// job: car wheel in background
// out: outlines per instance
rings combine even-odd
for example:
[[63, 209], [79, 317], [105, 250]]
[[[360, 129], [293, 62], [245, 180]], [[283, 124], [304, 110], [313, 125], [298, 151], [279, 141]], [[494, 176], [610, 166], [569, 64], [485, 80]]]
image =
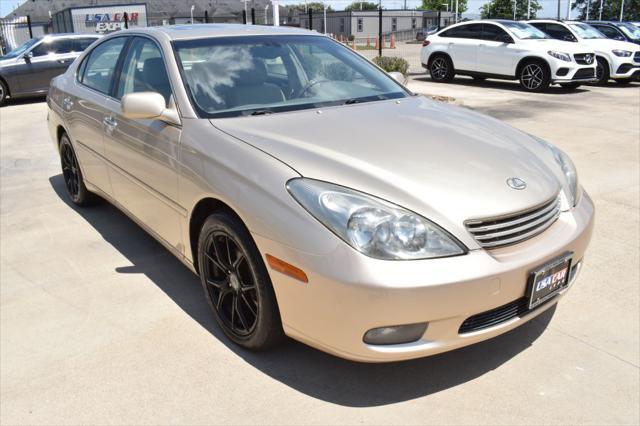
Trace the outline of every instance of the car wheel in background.
[[546, 90], [550, 84], [550, 73], [546, 64], [539, 61], [531, 61], [523, 64], [520, 69], [519, 78], [521, 87], [527, 91], [534, 92], [540, 92]]
[[83, 180], [83, 176], [79, 166], [75, 152], [67, 134], [62, 134], [60, 141], [60, 154], [63, 177], [67, 191], [73, 203], [79, 206], [86, 206], [92, 204], [95, 200], [95, 195], [90, 192], [86, 187]]
[[581, 83], [563, 83], [559, 85], [561, 86], [561, 87], [568, 90], [574, 90], [581, 86]]
[[224, 212], [217, 212], [208, 217], [200, 232], [198, 244], [198, 261], [199, 273], [206, 298], [213, 310], [215, 319], [227, 337], [237, 344], [248, 349], [257, 350], [266, 349], [278, 343], [282, 338], [283, 334], [280, 316], [273, 288], [264, 262], [251, 236], [239, 219]]
[[8, 89], [5, 84], [1, 79], [0, 82], [0, 106], [2, 106], [5, 102], [6, 98], [8, 94]]
[[597, 81], [594, 83], [597, 85], [603, 85], [607, 83], [609, 79], [609, 65], [605, 58], [597, 57], [596, 77]]
[[429, 65], [429, 69], [430, 75], [432, 80], [438, 82], [448, 82], [452, 80], [455, 74], [453, 64], [451, 60], [448, 56], [444, 55], [436, 55], [431, 61]]

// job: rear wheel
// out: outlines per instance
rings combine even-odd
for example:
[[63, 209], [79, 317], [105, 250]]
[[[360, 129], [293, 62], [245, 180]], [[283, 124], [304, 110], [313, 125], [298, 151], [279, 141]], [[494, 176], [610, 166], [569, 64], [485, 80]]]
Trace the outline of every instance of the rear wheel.
[[430, 65], [429, 63], [429, 68], [431, 79], [436, 82], [448, 82], [452, 80], [455, 74], [453, 64], [451, 60], [448, 56], [443, 55], [439, 55], [432, 59]]
[[596, 76], [596, 80], [595, 84], [600, 85], [604, 85], [608, 82], [610, 74], [609, 71], [609, 65], [607, 61], [603, 58], [597, 56]]
[[521, 68], [519, 75], [520, 86], [527, 91], [532, 92], [540, 92], [546, 90], [550, 84], [550, 73], [547, 66], [541, 62], [535, 61], [525, 63]]
[[60, 154], [63, 177], [67, 191], [73, 203], [79, 206], [86, 206], [92, 204], [95, 200], [95, 195], [88, 191], [84, 183], [83, 176], [73, 147], [67, 135], [63, 134], [60, 140]]
[[6, 98], [8, 94], [8, 88], [7, 88], [5, 83], [0, 79], [0, 106], [2, 106], [5, 102]]
[[581, 84], [579, 83], [564, 83], [560, 84], [561, 87], [568, 90], [574, 90], [581, 86]]
[[248, 349], [259, 350], [268, 348], [278, 343], [284, 335], [282, 328], [278, 307], [271, 282], [262, 258], [251, 236], [241, 222], [232, 215], [222, 212], [217, 212], [208, 217], [200, 232], [198, 246], [198, 262], [201, 281], [206, 298], [213, 311], [215, 319], [227, 337], [237, 344]]

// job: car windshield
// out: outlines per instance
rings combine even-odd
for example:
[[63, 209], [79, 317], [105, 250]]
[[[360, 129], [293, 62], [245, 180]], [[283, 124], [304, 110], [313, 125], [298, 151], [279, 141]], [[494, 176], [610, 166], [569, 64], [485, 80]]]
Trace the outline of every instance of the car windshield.
[[266, 36], [221, 37], [173, 42], [185, 84], [195, 107], [201, 117], [210, 118], [266, 114], [325, 106], [366, 102], [406, 97], [409, 93], [387, 75], [358, 55], [327, 37], [303, 35], [299, 36]]
[[599, 31], [593, 27], [587, 24], [578, 23], [574, 23], [569, 25], [579, 37], [579, 38], [584, 39], [593, 39], [608, 38]]
[[519, 39], [546, 39], [552, 38], [542, 31], [531, 25], [525, 23], [509, 21], [500, 21], [500, 23], [506, 27]]
[[618, 26], [630, 39], [639, 40], [640, 40], [640, 28], [634, 25], [627, 23], [619, 23]]
[[10, 59], [18, 57], [20, 55], [26, 51], [40, 40], [39, 38], [33, 38], [21, 45], [15, 49], [9, 52], [5, 55], [0, 57], [0, 59]]

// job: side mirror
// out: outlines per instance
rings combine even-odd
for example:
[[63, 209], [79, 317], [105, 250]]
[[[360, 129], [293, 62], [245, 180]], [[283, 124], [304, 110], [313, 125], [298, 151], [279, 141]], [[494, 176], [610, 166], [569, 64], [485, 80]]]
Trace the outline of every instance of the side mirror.
[[33, 53], [34, 52], [30, 51], [24, 55], [23, 58], [26, 61], [24, 62], [30, 63], [32, 58], [33, 58]]
[[514, 43], [513, 39], [508, 35], [506, 34], [501, 34], [499, 37], [499, 41], [505, 43]]
[[562, 40], [571, 42], [575, 42], [576, 41], [573, 35], [567, 34], [563, 36]]
[[157, 119], [170, 124], [181, 125], [177, 111], [172, 108], [170, 109], [166, 108], [166, 103], [164, 97], [158, 93], [154, 92], [138, 92], [136, 93], [130, 93], [124, 96], [121, 101], [121, 108], [123, 116], [130, 119]]
[[406, 85], [407, 83], [407, 79], [402, 73], [398, 72], [389, 72], [388, 74], [395, 80], [399, 83], [403, 85]]
[[621, 35], [616, 35], [614, 38], [615, 40], [626, 41], [625, 37]]

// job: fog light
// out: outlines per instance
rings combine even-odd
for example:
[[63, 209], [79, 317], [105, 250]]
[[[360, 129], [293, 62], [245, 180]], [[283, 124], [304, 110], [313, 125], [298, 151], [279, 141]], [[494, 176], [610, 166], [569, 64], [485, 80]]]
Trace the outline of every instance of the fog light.
[[414, 324], [383, 327], [371, 329], [365, 333], [363, 340], [365, 343], [375, 345], [387, 345], [407, 343], [413, 342], [419, 340], [425, 332], [427, 327], [428, 323], [417, 323], [419, 324]]
[[562, 67], [564, 68], [560, 68], [556, 71], [556, 75], [559, 76], [566, 76], [568, 74], [569, 70], [570, 69], [566, 68]]

